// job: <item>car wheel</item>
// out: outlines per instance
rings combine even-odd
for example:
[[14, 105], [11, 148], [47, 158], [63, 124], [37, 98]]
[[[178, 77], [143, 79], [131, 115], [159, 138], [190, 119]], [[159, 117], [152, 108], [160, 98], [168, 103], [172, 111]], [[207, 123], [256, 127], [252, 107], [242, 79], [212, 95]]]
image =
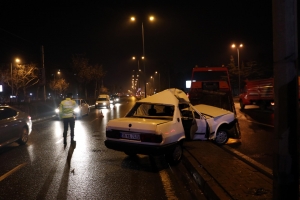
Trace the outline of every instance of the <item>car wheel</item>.
[[23, 145], [27, 143], [28, 139], [28, 128], [27, 127], [23, 127], [22, 130], [21, 136], [17, 142], [18, 144]]
[[132, 156], [136, 156], [136, 153], [128, 151], [125, 151], [124, 153], [129, 156], [134, 157]]
[[225, 144], [228, 140], [229, 138], [228, 139], [228, 134], [227, 130], [223, 129], [221, 129], [217, 131], [215, 141], [216, 144], [221, 145]]
[[183, 155], [183, 150], [182, 145], [179, 141], [175, 147], [172, 152], [171, 152], [167, 154], [166, 155], [166, 159], [171, 165], [175, 165], [179, 163]]
[[243, 104], [242, 100], [240, 100], [240, 107], [242, 111], [245, 107], [244, 102]]

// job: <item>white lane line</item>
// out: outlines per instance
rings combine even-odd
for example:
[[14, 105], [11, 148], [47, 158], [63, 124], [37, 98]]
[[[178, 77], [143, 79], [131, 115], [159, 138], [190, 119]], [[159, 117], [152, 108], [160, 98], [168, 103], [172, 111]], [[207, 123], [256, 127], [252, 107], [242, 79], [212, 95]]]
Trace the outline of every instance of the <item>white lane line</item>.
[[173, 189], [172, 186], [170, 179], [166, 171], [164, 170], [160, 171], [159, 172], [161, 179], [164, 189], [167, 199], [177, 200], [179, 198], [177, 198]]
[[273, 175], [273, 171], [269, 168], [262, 164], [256, 161], [242, 153], [228, 146], [225, 146], [224, 144], [223, 148], [224, 148], [236, 155], [253, 164], [254, 165], [267, 173], [271, 176]]
[[28, 164], [26, 163], [22, 163], [24, 164], [21, 164], [16, 167], [0, 177], [0, 182], [17, 171], [19, 170], [26, 165]]
[[59, 140], [55, 143], [57, 144], [62, 142], [63, 138]]

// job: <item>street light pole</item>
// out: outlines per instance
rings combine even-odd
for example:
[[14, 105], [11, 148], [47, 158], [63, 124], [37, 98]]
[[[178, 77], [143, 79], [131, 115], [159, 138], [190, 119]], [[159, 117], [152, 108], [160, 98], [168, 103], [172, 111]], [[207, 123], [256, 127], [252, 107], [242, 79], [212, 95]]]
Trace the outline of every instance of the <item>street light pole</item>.
[[156, 71], [155, 74], [158, 74], [159, 78], [159, 83], [158, 90], [160, 93], [160, 73]]
[[[12, 62], [11, 64], [11, 86], [12, 84], [11, 88], [12, 92], [11, 90], [11, 96], [14, 96], [13, 95], [13, 84], [12, 71]], [[11, 99], [13, 97], [9, 98]]]
[[[13, 97], [13, 91], [14, 93], [13, 89], [14, 85], [12, 84], [14, 84], [13, 77], [13, 64], [11, 61], [11, 86], [12, 90], [11, 94]], [[17, 63], [21, 62], [20, 61], [20, 59], [16, 58], [15, 61]]]
[[[144, 30], [143, 21], [142, 24], [142, 40], [143, 54], [144, 59], [145, 57], [145, 52], [144, 37]], [[146, 81], [146, 79], [147, 75], [146, 77], [145, 65], [145, 61], [143, 62], [144, 68], [144, 81], [145, 95], [145, 99], [147, 96]]]
[[239, 62], [240, 64], [239, 59], [239, 48], [237, 48], [238, 60], [238, 64], [239, 78], [239, 89], [238, 93], [239, 95], [241, 91], [240, 88], [240, 67]]
[[[143, 55], [143, 60], [145, 57], [145, 50], [144, 35], [144, 26], [142, 21], [142, 28], [141, 26], [142, 30], [142, 39]], [[146, 79], [147, 75], [146, 77], [145, 64], [145, 60], [144, 62], [144, 81], [145, 93], [145, 97], [147, 97], [147, 93], [146, 89], [147, 91], [146, 87], [147, 89], [146, 84]], [[154, 21], [155, 20], [153, 16], [150, 16], [149, 19], [150, 21]], [[131, 17], [131, 21], [135, 21], [135, 17]]]
[[239, 62], [240, 64], [239, 59], [239, 48], [240, 46], [241, 49], [243, 46], [243, 44], [241, 44], [240, 43], [239, 47], [236, 47], [235, 43], [234, 45], [233, 43], [231, 47], [234, 48], [238, 49], [237, 50], [238, 62], [238, 78], [239, 76], [238, 85], [239, 89], [238, 93], [242, 92], [241, 91], [240, 86], [240, 65]]

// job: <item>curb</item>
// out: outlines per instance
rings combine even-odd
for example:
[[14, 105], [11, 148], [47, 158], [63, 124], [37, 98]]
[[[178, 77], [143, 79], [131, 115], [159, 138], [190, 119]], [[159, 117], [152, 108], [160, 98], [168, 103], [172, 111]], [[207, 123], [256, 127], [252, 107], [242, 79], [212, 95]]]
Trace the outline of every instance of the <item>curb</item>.
[[201, 190], [208, 199], [218, 200], [221, 199], [232, 199], [230, 195], [222, 188], [222, 186], [217, 183], [214, 179], [198, 162], [188, 151], [184, 150], [182, 160], [183, 165], [185, 166]]

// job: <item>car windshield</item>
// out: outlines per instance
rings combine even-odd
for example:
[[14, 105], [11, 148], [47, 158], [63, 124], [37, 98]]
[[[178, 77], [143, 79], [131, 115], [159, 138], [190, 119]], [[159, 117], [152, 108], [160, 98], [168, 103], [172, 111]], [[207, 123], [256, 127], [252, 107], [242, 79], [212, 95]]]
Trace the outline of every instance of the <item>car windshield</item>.
[[147, 103], [136, 103], [135, 105], [126, 116], [127, 117], [131, 117], [148, 118], [163, 119], [167, 119], [172, 120], [173, 118], [174, 106], [172, 105], [151, 104]]
[[98, 98], [97, 101], [106, 101], [106, 98]]

